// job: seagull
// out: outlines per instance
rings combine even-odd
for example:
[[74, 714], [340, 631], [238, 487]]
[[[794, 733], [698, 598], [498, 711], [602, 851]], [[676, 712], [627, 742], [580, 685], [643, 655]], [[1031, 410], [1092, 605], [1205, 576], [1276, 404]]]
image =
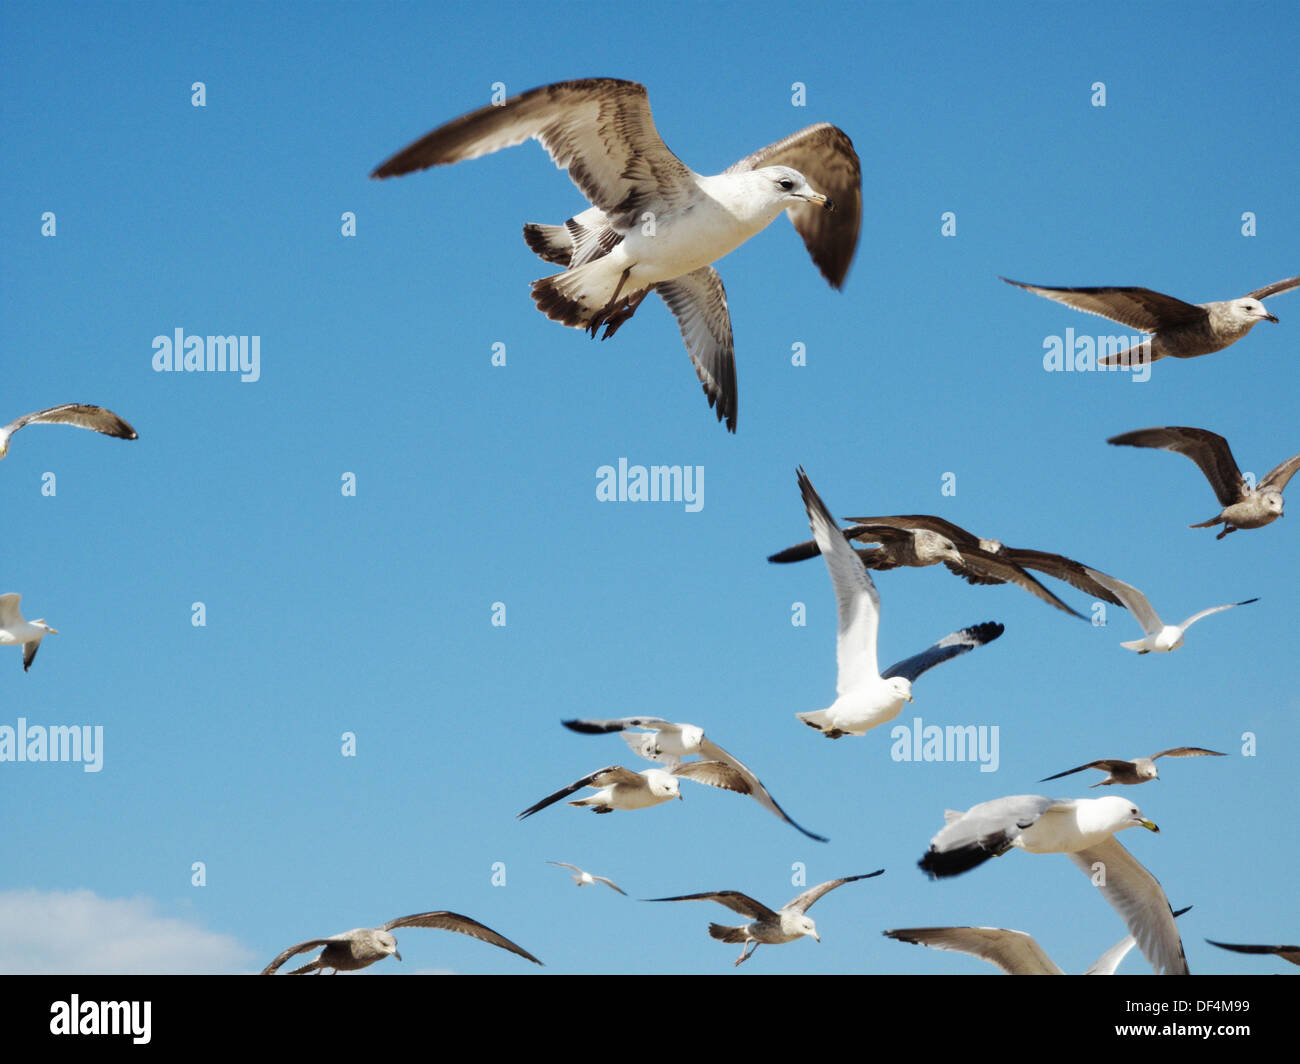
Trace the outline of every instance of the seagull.
[[1151, 335], [1149, 340], [1099, 360], [1099, 364], [1128, 366], [1146, 364], [1165, 357], [1192, 358], [1222, 350], [1243, 337], [1260, 321], [1279, 322], [1259, 301], [1300, 286], [1300, 275], [1265, 286], [1237, 299], [1199, 304], [1190, 304], [1171, 296], [1140, 287], [1054, 287], [1030, 285], [1003, 277], [1005, 282], [1080, 310], [1107, 318]]
[[[1123, 605], [1114, 594], [1087, 577], [1084, 565], [1058, 554], [1007, 547], [997, 540], [980, 538], [953, 523], [931, 514], [850, 518], [852, 526], [841, 531], [847, 540], [879, 543], [879, 547], [855, 552], [865, 568], [883, 571], [902, 566], [921, 567], [940, 563], [972, 584], [1013, 583], [1060, 610], [1086, 620], [1036, 580], [1026, 569], [1043, 571], [1113, 605]], [[784, 563], [804, 560], [821, 553], [816, 541], [809, 540], [769, 556], [769, 562]]]
[[1090, 786], [1094, 787], [1116, 784], [1135, 785], [1159, 778], [1159, 772], [1153, 761], [1161, 757], [1227, 756], [1226, 754], [1198, 747], [1179, 747], [1161, 751], [1148, 757], [1137, 758], [1131, 761], [1119, 759], [1100, 759], [1045, 778], [1040, 783], [1056, 779], [1091, 768], [1102, 770], [1109, 774], [1104, 779]]
[[138, 438], [137, 432], [119, 416], [104, 408], [85, 404], [63, 404], [22, 416], [5, 426], [0, 427], [0, 460], [5, 457], [9, 449], [11, 437], [18, 431], [29, 424], [65, 424], [93, 430], [102, 434], [124, 439], [133, 440]]
[[715, 901], [740, 914], [751, 918], [752, 922], [742, 926], [709, 925], [709, 935], [719, 941], [742, 944], [741, 956], [733, 963], [737, 967], [752, 955], [760, 944], [784, 944], [805, 936], [821, 941], [814, 921], [805, 915], [808, 909], [825, 894], [843, 884], [882, 875], [884, 868], [871, 873], [830, 880], [808, 889], [788, 902], [779, 911], [774, 911], [752, 898], [738, 891], [719, 891], [645, 900], [657, 902], [696, 900]]
[[828, 567], [838, 606], [837, 657], [838, 661], [837, 700], [826, 709], [796, 714], [798, 719], [832, 739], [863, 733], [898, 716], [904, 703], [912, 701], [911, 687], [917, 678], [932, 667], [1000, 637], [1005, 627], [998, 622], [986, 622], [952, 633], [924, 651], [892, 666], [882, 675], [878, 674], [877, 647], [880, 601], [872, 579], [842, 535], [802, 468], [798, 469], [798, 481], [814, 536]]
[[[1020, 931], [1001, 928], [964, 926], [960, 927], [927, 927], [883, 931], [885, 936], [899, 941], [968, 954], [989, 962], [1009, 975], [1064, 975], [1064, 971], [1047, 956], [1032, 936]], [[1137, 942], [1130, 934], [1107, 950], [1082, 974], [1087, 975], [1112, 975]], [[1172, 913], [1175, 918], [1190, 910], [1190, 906]]]
[[1207, 942], [1225, 950], [1251, 954], [1269, 954], [1276, 955], [1296, 965], [1300, 965], [1300, 946], [1292, 945], [1267, 945], [1233, 944], [1206, 939]]
[[1207, 528], [1219, 524], [1225, 525], [1215, 539], [1219, 541], [1234, 530], [1264, 527], [1283, 515], [1283, 491], [1300, 466], [1300, 454], [1296, 454], [1274, 468], [1253, 488], [1248, 487], [1224, 437], [1204, 429], [1180, 426], [1170, 426], [1138, 430], [1107, 439], [1108, 444], [1163, 449], [1185, 455], [1195, 462], [1207, 478], [1224, 508], [1212, 519], [1188, 527]]
[[580, 807], [587, 806], [599, 815], [616, 811], [648, 808], [681, 797], [678, 776], [719, 788], [748, 793], [744, 776], [728, 765], [710, 760], [677, 764], [668, 770], [656, 768], [635, 772], [622, 766], [614, 765], [596, 771], [553, 793], [517, 815], [517, 819], [526, 818], [585, 786], [597, 789], [597, 793], [567, 804]]
[[838, 290], [843, 284], [856, 249], [861, 215], [861, 162], [848, 136], [827, 122], [809, 126], [738, 161], [721, 175], [705, 176], [688, 169], [666, 146], [655, 129], [644, 85], [607, 77], [549, 84], [455, 119], [422, 137], [377, 167], [371, 177], [384, 178], [471, 159], [536, 138], [593, 205], [560, 226], [526, 224], [523, 237], [537, 256], [567, 269], [532, 283], [532, 298], [550, 319], [609, 338], [652, 291], [657, 291], [674, 315], [710, 406], [733, 433], [736, 427], [737, 391], [732, 332], [723, 283], [711, 264], [766, 228], [784, 210], [825, 279]]
[[932, 879], [959, 875], [1016, 846], [1030, 853], [1065, 853], [1099, 888], [1110, 905], [1121, 915], [1142, 952], [1158, 973], [1187, 974], [1186, 960], [1168, 901], [1157, 880], [1112, 836], [1121, 830], [1138, 825], [1158, 834], [1159, 826], [1143, 816], [1137, 806], [1119, 796], [1071, 800], [1056, 800], [1034, 795], [1017, 795], [980, 803], [963, 813], [949, 810], [945, 815], [946, 825], [934, 838], [919, 865]]
[[619, 887], [611, 880], [605, 877], [593, 875], [576, 866], [564, 862], [548, 861], [550, 864], [569, 869], [574, 873], [571, 878], [580, 887], [589, 886], [601, 883], [606, 885], [621, 894], [626, 896], [626, 892]]
[[16, 593], [0, 594], [0, 645], [21, 645], [23, 649], [23, 667], [25, 672], [29, 670], [39, 648], [41, 641], [46, 634], [59, 634], [57, 629], [52, 628], [42, 618], [29, 622], [22, 617], [20, 607], [21, 594]]
[[1208, 608], [1193, 615], [1178, 625], [1165, 625], [1142, 593], [1132, 586], [1099, 571], [1088, 569], [1090, 575], [1116, 593], [1141, 625], [1145, 634], [1143, 639], [1121, 642], [1121, 646], [1141, 654], [1152, 652], [1170, 652], [1182, 646], [1186, 630], [1197, 621], [1209, 615], [1242, 605], [1258, 601], [1257, 597], [1242, 601]]
[[[660, 718], [637, 717], [603, 720], [568, 720], [561, 722], [573, 731], [586, 734], [620, 733], [633, 752], [645, 759], [676, 766], [684, 756], [697, 755], [705, 760], [719, 762], [728, 765], [743, 777], [748, 793], [764, 807], [810, 838], [824, 842], [829, 840], [805, 829], [790, 818], [749, 768], [706, 737], [704, 730], [696, 725], [673, 723]], [[632, 728], [642, 728], [648, 731], [636, 732]]]
[[468, 917], [447, 911], [437, 911], [410, 915], [392, 920], [376, 928], [358, 928], [329, 937], [307, 940], [284, 950], [262, 971], [261, 975], [273, 975], [291, 956], [324, 946], [323, 952], [309, 963], [287, 974], [298, 975], [330, 968], [335, 973], [362, 969], [390, 955], [402, 960], [391, 930], [404, 927], [427, 927], [462, 933], [507, 950], [537, 964], [543, 963], [513, 942], [482, 924]]

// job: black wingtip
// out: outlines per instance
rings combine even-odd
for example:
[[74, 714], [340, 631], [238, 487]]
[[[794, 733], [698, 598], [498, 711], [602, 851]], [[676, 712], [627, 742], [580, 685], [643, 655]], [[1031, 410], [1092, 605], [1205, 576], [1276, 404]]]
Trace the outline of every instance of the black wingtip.
[[977, 845], [973, 845], [944, 852], [938, 851], [932, 846], [918, 863], [919, 867], [928, 874], [931, 879], [947, 878], [961, 874], [978, 866], [993, 856], [992, 852]]

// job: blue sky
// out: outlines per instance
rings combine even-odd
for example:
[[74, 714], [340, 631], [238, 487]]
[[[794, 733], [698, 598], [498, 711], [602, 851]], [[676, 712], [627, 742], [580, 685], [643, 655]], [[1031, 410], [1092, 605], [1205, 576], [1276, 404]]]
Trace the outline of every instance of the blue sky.
[[[0, 721], [103, 726], [104, 768], [0, 763], [6, 826], [0, 856], [0, 971], [139, 970], [142, 936], [185, 928], [169, 970], [256, 971], [288, 943], [427, 909], [463, 911], [518, 941], [556, 972], [729, 972], [735, 950], [706, 936], [720, 906], [655, 906], [573, 886], [548, 858], [612, 877], [636, 898], [731, 888], [780, 905], [809, 882], [886, 868], [827, 897], [812, 911], [825, 941], [764, 948], [740, 972], [993, 973], [981, 962], [884, 940], [883, 928], [968, 922], [1027, 930], [1064, 969], [1080, 971], [1125, 933], [1121, 921], [1066, 858], [1015, 853], [951, 882], [930, 883], [915, 865], [949, 809], [1017, 792], [1086, 797], [1092, 774], [1035, 782], [1080, 762], [1189, 744], [1231, 752], [1230, 758], [1164, 762], [1162, 781], [1126, 791], [1163, 830], [1120, 836], [1177, 905], [1192, 971], [1259, 972], [1281, 963], [1220, 952], [1201, 941], [1293, 942], [1298, 666], [1290, 645], [1300, 600], [1291, 520], [1226, 538], [1185, 527], [1217, 512], [1212, 491], [1186, 458], [1106, 446], [1106, 437], [1150, 425], [1189, 424], [1220, 432], [1257, 476], [1300, 449], [1300, 295], [1277, 296], [1267, 322], [1224, 353], [1153, 367], [1151, 378], [1043, 371], [1044, 337], [1129, 331], [999, 283], [1143, 284], [1194, 302], [1233, 297], [1297, 272], [1297, 13], [1282, 5], [832, 6], [795, 17], [784, 4], [601, 7], [597, 58], [584, 58], [595, 5], [106, 5], [10, 4], [0, 12], [2, 420], [69, 400], [109, 406], [140, 431], [134, 444], [46, 426], [23, 430], [0, 469], [0, 587], [57, 628], [26, 676], [14, 651], [0, 653]], [[783, 219], [719, 263], [735, 328], [740, 394], [738, 435], [714, 422], [666, 308], [649, 300], [608, 344], [548, 321], [532, 306], [527, 283], [552, 271], [519, 238], [523, 222], [561, 222], [586, 204], [535, 143], [446, 169], [376, 183], [369, 170], [416, 137], [506, 91], [595, 74], [644, 81], [663, 139], [690, 167], [708, 173], [817, 120], [843, 127], [862, 155], [864, 212], [859, 252], [842, 293], [827, 287]], [[793, 718], [833, 700], [835, 611], [824, 564], [772, 567], [765, 556], [809, 535], [794, 476], [801, 463], [835, 514], [935, 513], [1010, 544], [1063, 552], [1140, 586], [1168, 619], [1258, 594], [1259, 603], [1202, 621], [1176, 655], [1132, 656], [1117, 644], [1140, 633], [1122, 610], [1094, 628], [1010, 588], [973, 588], [938, 569], [880, 573], [882, 664], [979, 620], [1005, 623], [1001, 640], [924, 677], [899, 722], [998, 727], [1000, 764], [894, 762], [888, 727], [832, 745]], [[554, 789], [611, 762], [638, 766], [618, 738], [571, 735], [560, 719], [633, 715], [694, 722], [752, 767], [794, 818], [832, 841], [810, 842], [747, 799], [690, 784], [671, 806], [601, 817], [560, 804], [519, 823], [515, 814]], [[260, 378], [153, 371], [153, 340], [175, 331], [260, 336]], [[704, 467], [703, 507], [597, 501], [596, 469], [619, 461]], [[522, 972], [531, 965], [464, 937], [409, 929], [384, 971]], [[16, 933], [55, 918], [63, 928], [82, 918], [112, 945]], [[1079, 611], [1086, 596], [1051, 583]]]

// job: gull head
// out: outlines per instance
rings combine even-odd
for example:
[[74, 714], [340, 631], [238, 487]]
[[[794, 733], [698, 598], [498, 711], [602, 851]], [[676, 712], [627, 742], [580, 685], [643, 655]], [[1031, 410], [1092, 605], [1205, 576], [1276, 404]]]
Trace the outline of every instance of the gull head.
[[675, 797], [681, 799], [679, 780], [668, 772], [652, 768], [645, 773], [648, 789], [653, 796], [666, 800]]
[[689, 750], [698, 750], [704, 739], [704, 729], [694, 725], [681, 725], [680, 736], [682, 746]]
[[1097, 807], [1101, 811], [1107, 823], [1116, 825], [1113, 830], [1117, 831], [1136, 826], [1141, 826], [1155, 833], [1159, 833], [1160, 828], [1152, 821], [1144, 817], [1138, 807], [1127, 799], [1117, 796], [1109, 796], [1094, 800], [1102, 804]]
[[944, 561], [953, 563], [959, 566], [964, 566], [964, 560], [955, 545], [949, 538], [929, 530], [922, 529], [914, 532], [914, 541], [918, 556], [925, 560]]
[[783, 166], [763, 167], [753, 173], [764, 176], [770, 183], [770, 191], [774, 202], [784, 207], [794, 206], [804, 202], [821, 207], [827, 211], [834, 210], [834, 202], [825, 195], [815, 192], [802, 174], [792, 168]]
[[799, 913], [787, 913], [783, 929], [786, 933], [811, 937], [820, 943], [820, 937], [817, 932], [814, 920], [805, 914]]
[[1259, 300], [1247, 297], [1233, 301], [1231, 306], [1237, 317], [1244, 323], [1253, 323], [1260, 320], [1266, 320], [1278, 324], [1278, 318], [1269, 312]]
[[913, 697], [911, 691], [912, 684], [910, 680], [905, 677], [899, 676], [895, 676], [886, 681], [887, 686], [894, 694], [897, 698], [907, 702], [913, 702]]
[[1277, 516], [1282, 516], [1284, 503], [1283, 495], [1279, 492], [1275, 490], [1269, 490], [1259, 495], [1259, 501], [1266, 511]]
[[397, 950], [397, 945], [395, 937], [389, 932], [385, 931], [377, 931], [375, 934], [375, 945], [383, 954], [395, 956], [398, 961], [402, 960], [400, 954]]
[[29, 622], [32, 627], [43, 629], [46, 634], [59, 634], [58, 630], [49, 626], [44, 619], [37, 619]]

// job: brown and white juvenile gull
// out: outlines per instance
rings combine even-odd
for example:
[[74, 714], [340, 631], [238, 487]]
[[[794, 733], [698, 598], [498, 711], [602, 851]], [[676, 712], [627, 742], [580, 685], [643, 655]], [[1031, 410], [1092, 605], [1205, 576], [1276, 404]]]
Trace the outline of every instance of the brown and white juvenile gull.
[[657, 291], [674, 315], [711, 408], [735, 432], [737, 393], [732, 331], [723, 284], [712, 264], [761, 231], [784, 210], [828, 283], [841, 288], [856, 250], [861, 214], [861, 164], [848, 136], [827, 122], [809, 126], [738, 161], [722, 174], [707, 176], [692, 171], [666, 147], [655, 128], [644, 85], [610, 78], [591, 78], [546, 85], [455, 119], [422, 137], [377, 167], [371, 177], [384, 178], [471, 159], [536, 138], [593, 205], [561, 225], [525, 225], [524, 238], [534, 253], [566, 270], [532, 283], [533, 300], [550, 319], [609, 338], [631, 316], [649, 293]]
[[[1084, 617], [1043, 586], [1027, 569], [1042, 571], [1112, 605], [1123, 605], [1114, 594], [1087, 576], [1086, 566], [1062, 555], [1027, 549], [1007, 547], [997, 540], [980, 538], [948, 520], [932, 515], [897, 515], [847, 519], [853, 524], [841, 531], [847, 540], [878, 543], [878, 547], [855, 552], [865, 568], [883, 572], [900, 566], [919, 567], [940, 564], [972, 584], [993, 585], [1012, 582], [1047, 603], [1074, 616]], [[805, 560], [821, 553], [815, 540], [805, 541], [768, 557], [770, 562], [783, 563]]]
[[945, 814], [946, 825], [934, 838], [919, 865], [932, 879], [959, 875], [1015, 847], [1030, 853], [1063, 853], [1094, 882], [1112, 908], [1119, 913], [1143, 953], [1159, 974], [1187, 974], [1187, 962], [1169, 903], [1157, 880], [1112, 836], [1120, 830], [1139, 825], [1157, 833], [1160, 829], [1129, 801], [1116, 795], [1092, 799], [1051, 799], [1034, 795], [1016, 795], [981, 803], [963, 813], [950, 810]]
[[754, 954], [759, 944], [785, 944], [806, 936], [821, 941], [814, 921], [805, 914], [815, 902], [830, 891], [843, 884], [881, 875], [884, 868], [873, 872], [827, 881], [806, 890], [775, 911], [741, 892], [728, 890], [645, 900], [657, 902], [696, 900], [714, 901], [751, 919], [750, 923], [739, 926], [709, 924], [709, 935], [719, 941], [742, 944], [742, 953], [733, 966], [738, 966]]
[[1144, 637], [1139, 640], [1121, 642], [1121, 646], [1141, 654], [1152, 652], [1172, 652], [1183, 645], [1186, 630], [1197, 621], [1215, 613], [1258, 601], [1258, 597], [1205, 609], [1191, 616], [1178, 625], [1168, 625], [1163, 622], [1147, 599], [1138, 589], [1104, 573], [1089, 568], [1090, 575], [1118, 595], [1143, 628]]
[[22, 416], [5, 426], [0, 426], [0, 459], [4, 458], [9, 449], [11, 437], [19, 430], [30, 424], [61, 424], [84, 428], [118, 438], [133, 440], [138, 438], [137, 432], [119, 416], [104, 408], [85, 404], [64, 404]]
[[308, 940], [286, 948], [260, 974], [273, 975], [292, 956], [323, 946], [322, 951], [312, 962], [286, 974], [300, 975], [329, 968], [335, 972], [360, 970], [390, 955], [402, 960], [392, 930], [405, 927], [422, 927], [440, 929], [462, 933], [507, 950], [541, 966], [541, 961], [515, 943], [477, 921], [462, 915], [446, 911], [437, 911], [410, 915], [392, 920], [375, 928], [359, 928], [328, 937]]
[[1002, 278], [1005, 282], [1088, 313], [1098, 315], [1152, 335], [1150, 339], [1099, 360], [1102, 365], [1132, 366], [1146, 364], [1166, 357], [1191, 358], [1222, 350], [1246, 335], [1259, 321], [1279, 322], [1259, 301], [1300, 286], [1300, 275], [1265, 286], [1236, 299], [1193, 305], [1171, 296], [1140, 287], [1057, 287], [1033, 285]]
[[[989, 962], [1009, 975], [1065, 975], [1064, 971], [1048, 957], [1033, 937], [1024, 932], [1001, 928], [963, 926], [959, 927], [930, 927], [887, 930], [882, 934], [898, 941], [968, 954]], [[1137, 942], [1130, 934], [1102, 954], [1083, 974], [1088, 975], [1112, 975]], [[1172, 913], [1175, 918], [1190, 910], [1190, 906]]]
[[1215, 518], [1188, 526], [1192, 528], [1207, 528], [1219, 524], [1225, 525], [1215, 538], [1220, 540], [1233, 531], [1263, 527], [1283, 515], [1283, 490], [1300, 466], [1300, 454], [1295, 455], [1273, 468], [1252, 488], [1248, 486], [1224, 437], [1204, 429], [1181, 426], [1169, 426], [1138, 430], [1107, 439], [1108, 444], [1161, 449], [1184, 455], [1194, 461], [1207, 478], [1223, 508]]
[[1181, 747], [1164, 750], [1147, 757], [1137, 758], [1131, 761], [1120, 759], [1100, 759], [1045, 778], [1041, 782], [1057, 779], [1088, 769], [1097, 769], [1107, 772], [1106, 778], [1089, 786], [1094, 787], [1116, 784], [1135, 785], [1159, 778], [1159, 773], [1154, 761], [1161, 757], [1228, 756], [1223, 753], [1196, 747]]
[[568, 869], [573, 873], [571, 877], [574, 883], [581, 887], [594, 885], [598, 883], [606, 885], [617, 892], [626, 896], [626, 892], [619, 887], [612, 880], [602, 876], [594, 875], [574, 865], [565, 862], [549, 861], [547, 863]]
[[837, 603], [837, 700], [824, 710], [795, 714], [799, 720], [834, 740], [844, 735], [859, 735], [898, 716], [904, 703], [912, 701], [912, 685], [918, 677], [936, 665], [997, 639], [1005, 629], [999, 622], [986, 622], [952, 633], [920, 653], [891, 666], [882, 674], [878, 672], [877, 643], [881, 600], [869, 573], [860, 563], [801, 467], [797, 478], [816, 543], [827, 565]]
[[635, 717], [600, 720], [566, 720], [561, 723], [574, 731], [585, 734], [620, 733], [629, 747], [640, 757], [672, 766], [682, 763], [683, 758], [691, 756], [727, 764], [743, 777], [748, 793], [765, 808], [810, 838], [824, 842], [829, 840], [802, 827], [785, 812], [750, 769], [707, 737], [703, 728], [690, 724], [670, 722], [661, 718]]
[[23, 619], [20, 609], [21, 594], [16, 593], [0, 594], [0, 645], [17, 645], [23, 648], [23, 669], [28, 672], [37, 653], [42, 639], [48, 634], [58, 634], [58, 630], [51, 627], [42, 618], [29, 622]]
[[1300, 946], [1292, 945], [1274, 945], [1232, 944], [1206, 939], [1207, 942], [1223, 949], [1248, 954], [1275, 955], [1296, 965], [1300, 965]]
[[748, 786], [743, 776], [729, 765], [712, 761], [681, 762], [668, 769], [654, 768], [636, 772], [622, 766], [614, 765], [598, 770], [549, 795], [517, 815], [517, 819], [525, 818], [585, 787], [595, 788], [598, 793], [567, 803], [573, 806], [590, 808], [599, 815], [619, 810], [634, 810], [652, 807], [674, 799], [681, 799], [679, 778], [687, 778], [713, 787], [745, 793]]

